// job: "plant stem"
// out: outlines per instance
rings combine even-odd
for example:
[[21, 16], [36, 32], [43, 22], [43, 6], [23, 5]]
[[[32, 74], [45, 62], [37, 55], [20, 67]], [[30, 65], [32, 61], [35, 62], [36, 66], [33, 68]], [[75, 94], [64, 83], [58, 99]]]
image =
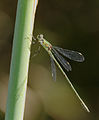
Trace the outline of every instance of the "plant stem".
[[31, 35], [33, 30], [35, 14], [36, 9], [38, 0], [18, 0], [18, 4], [17, 11], [16, 20], [15, 29], [13, 45], [12, 54], [11, 66], [10, 70], [10, 74], [8, 90], [8, 95], [7, 102], [6, 113], [5, 120], [23, 120], [24, 110], [25, 103], [26, 91], [27, 86], [28, 70], [29, 66], [30, 50], [32, 36]]

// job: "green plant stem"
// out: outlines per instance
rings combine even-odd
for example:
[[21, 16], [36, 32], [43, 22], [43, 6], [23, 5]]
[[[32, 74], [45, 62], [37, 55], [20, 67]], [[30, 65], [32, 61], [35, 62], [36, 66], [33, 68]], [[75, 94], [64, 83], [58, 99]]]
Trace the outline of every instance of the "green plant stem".
[[10, 76], [8, 90], [8, 95], [7, 102], [6, 113], [5, 120], [23, 120], [24, 110], [25, 102], [26, 92], [27, 84], [28, 72], [29, 64], [30, 52], [31, 40], [32, 36], [31, 36], [33, 29], [35, 14], [37, 3], [39, 1], [35, 0], [18, 0], [18, 4], [17, 11], [16, 20], [14, 36], [13, 47], [12, 52], [12, 56], [10, 72]]

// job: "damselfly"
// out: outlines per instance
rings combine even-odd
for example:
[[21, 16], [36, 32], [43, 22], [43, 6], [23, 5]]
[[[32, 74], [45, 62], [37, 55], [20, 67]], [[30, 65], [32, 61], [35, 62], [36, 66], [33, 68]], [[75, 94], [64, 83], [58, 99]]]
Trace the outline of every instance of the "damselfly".
[[34, 40], [40, 43], [43, 47], [48, 53], [51, 59], [51, 67], [53, 80], [56, 81], [56, 71], [55, 62], [63, 74], [70, 85], [74, 92], [77, 96], [83, 106], [87, 112], [90, 112], [88, 108], [79, 95], [72, 84], [68, 78], [66, 74], [62, 68], [61, 65], [68, 71], [71, 71], [71, 65], [60, 55], [62, 55], [72, 60], [79, 62], [83, 62], [84, 60], [84, 56], [80, 53], [75, 51], [64, 49], [59, 47], [53, 46], [46, 40], [44, 39], [42, 34], [41, 34], [37, 36], [37, 38], [36, 40], [33, 36], [33, 40]]

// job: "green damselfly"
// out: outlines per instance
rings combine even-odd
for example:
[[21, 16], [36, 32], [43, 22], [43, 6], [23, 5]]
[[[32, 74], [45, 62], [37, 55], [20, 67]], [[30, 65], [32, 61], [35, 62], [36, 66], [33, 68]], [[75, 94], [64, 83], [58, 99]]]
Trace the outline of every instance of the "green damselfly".
[[[80, 101], [82, 106], [84, 107], [87, 112], [90, 112], [88, 108], [79, 95], [72, 84], [68, 78], [66, 74], [62, 68], [61, 65], [68, 71], [71, 71], [72, 67], [71, 69], [71, 66], [68, 61], [65, 60], [61, 55], [62, 55], [72, 60], [79, 62], [83, 62], [84, 60], [84, 56], [80, 53], [76, 51], [69, 50], [54, 46], [51, 45], [48, 41], [44, 39], [42, 34], [41, 34], [37, 36], [37, 39], [34, 38], [34, 36], [33, 36], [33, 40], [40, 43], [41, 47], [42, 45], [43, 47], [48, 53], [51, 59], [51, 67], [53, 80], [56, 81], [56, 71], [55, 62], [63, 74], [70, 85], [72, 89]], [[35, 43], [34, 41], [33, 44]]]

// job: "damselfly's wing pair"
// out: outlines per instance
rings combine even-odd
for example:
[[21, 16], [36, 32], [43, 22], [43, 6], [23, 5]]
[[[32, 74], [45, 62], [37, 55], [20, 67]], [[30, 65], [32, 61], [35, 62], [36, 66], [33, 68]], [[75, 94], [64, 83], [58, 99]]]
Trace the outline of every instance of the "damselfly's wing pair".
[[[62, 55], [72, 60], [79, 62], [83, 62], [84, 60], [84, 56], [80, 53], [75, 51], [69, 50], [54, 46], [53, 45], [51, 50], [56, 59], [60, 62], [60, 63], [67, 71], [71, 71], [72, 70], [71, 66], [68, 61], [61, 56]], [[51, 67], [52, 71], [53, 79], [56, 80], [56, 70], [52, 70], [55, 69], [55, 65], [52, 57], [51, 59]]]

